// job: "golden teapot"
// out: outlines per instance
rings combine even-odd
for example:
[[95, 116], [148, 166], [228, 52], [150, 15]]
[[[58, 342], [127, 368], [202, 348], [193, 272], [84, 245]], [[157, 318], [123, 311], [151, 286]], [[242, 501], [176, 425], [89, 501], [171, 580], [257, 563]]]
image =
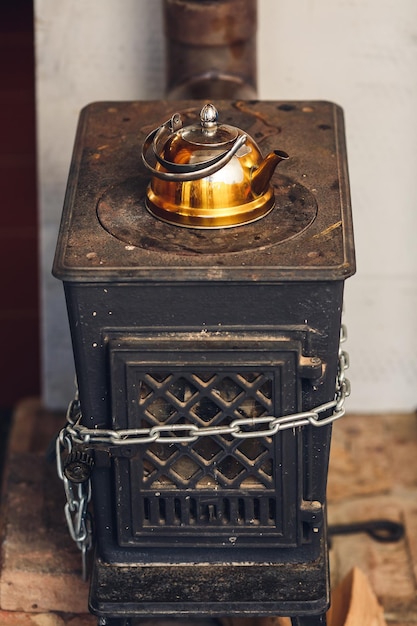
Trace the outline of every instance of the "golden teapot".
[[[147, 190], [146, 205], [150, 213], [166, 222], [190, 228], [223, 228], [253, 222], [273, 210], [275, 199], [270, 181], [278, 162], [289, 158], [285, 151], [275, 150], [263, 158], [255, 141], [241, 130], [232, 126], [218, 123], [218, 112], [212, 104], [207, 104], [201, 110], [200, 123], [184, 127], [180, 114], [176, 113], [165, 123], [153, 131], [146, 137], [142, 150], [142, 162], [153, 174]], [[153, 152], [154, 166], [148, 159], [149, 152]]]

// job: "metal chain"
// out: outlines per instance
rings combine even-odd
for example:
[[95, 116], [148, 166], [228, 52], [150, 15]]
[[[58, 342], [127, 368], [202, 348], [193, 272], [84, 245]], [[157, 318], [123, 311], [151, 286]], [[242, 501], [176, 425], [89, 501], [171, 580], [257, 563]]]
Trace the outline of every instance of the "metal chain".
[[91, 497], [91, 480], [77, 484], [72, 483], [65, 475], [63, 464], [63, 457], [62, 453], [66, 451], [67, 455], [71, 454], [73, 447], [73, 441], [67, 427], [70, 424], [74, 422], [74, 418], [79, 420], [79, 409], [78, 390], [74, 399], [70, 404], [67, 411], [67, 426], [61, 430], [56, 440], [56, 456], [57, 472], [59, 477], [63, 482], [66, 499], [66, 503], [64, 509], [66, 521], [70, 535], [73, 540], [82, 554], [82, 577], [85, 582], [88, 578], [87, 571], [87, 554], [92, 546], [92, 522], [88, 507]]
[[[88, 504], [91, 498], [91, 480], [75, 485], [68, 480], [63, 471], [62, 453], [65, 449], [69, 455], [74, 445], [83, 446], [129, 446], [156, 442], [169, 444], [178, 443], [192, 443], [201, 437], [229, 435], [235, 438], [244, 439], [259, 437], [270, 437], [281, 431], [310, 425], [316, 427], [326, 426], [341, 418], [345, 413], [345, 400], [350, 394], [350, 383], [346, 375], [349, 364], [348, 353], [342, 349], [347, 337], [346, 329], [343, 324], [341, 328], [335, 394], [335, 398], [308, 411], [278, 417], [269, 415], [257, 417], [235, 419], [227, 426], [200, 427], [194, 424], [181, 424], [159, 425], [147, 428], [114, 430], [108, 429], [92, 429], [79, 424], [82, 417], [78, 393], [69, 405], [66, 418], [67, 423], [58, 436], [56, 444], [57, 472], [63, 482], [67, 500], [65, 507], [65, 514], [70, 534], [83, 554], [83, 577], [86, 577], [86, 554], [92, 543], [91, 521], [88, 511]], [[329, 411], [333, 412], [327, 417], [321, 416]]]
[[[71, 402], [69, 412], [70, 418], [65, 429], [65, 435], [70, 438], [73, 443], [85, 446], [100, 444], [118, 446], [143, 444], [156, 442], [161, 443], [192, 443], [201, 437], [229, 435], [235, 438], [242, 439], [273, 436], [280, 431], [310, 425], [317, 427], [325, 426], [342, 417], [345, 413], [344, 403], [346, 398], [350, 395], [350, 384], [344, 372], [349, 368], [348, 354], [342, 349], [342, 345], [346, 338], [346, 330], [342, 325], [339, 353], [338, 370], [336, 382], [335, 399], [308, 411], [278, 417], [269, 415], [265, 416], [235, 419], [228, 425], [209, 427], [204, 426], [200, 427], [194, 424], [178, 424], [158, 425], [147, 428], [113, 430], [109, 429], [94, 429], [83, 426], [79, 423], [81, 416], [78, 398]], [[333, 409], [332, 414], [324, 419], [321, 415]], [[258, 429], [263, 424], [266, 428]]]

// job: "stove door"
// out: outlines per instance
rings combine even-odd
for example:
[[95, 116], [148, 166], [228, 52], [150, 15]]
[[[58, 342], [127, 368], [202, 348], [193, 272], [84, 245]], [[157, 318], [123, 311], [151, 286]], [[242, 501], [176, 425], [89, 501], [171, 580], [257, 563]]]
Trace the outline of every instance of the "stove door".
[[[120, 546], [259, 546], [260, 537], [263, 546], [298, 545], [300, 540], [298, 519], [301, 500], [301, 429], [290, 429], [269, 437], [267, 421], [254, 429], [250, 418], [289, 414], [301, 410], [301, 385], [299, 366], [302, 356], [302, 342], [288, 335], [222, 333], [156, 332], [112, 337], [109, 342], [113, 429], [148, 429], [157, 426], [160, 439], [152, 442], [116, 447], [113, 464], [118, 516], [118, 541]], [[231, 421], [242, 418], [246, 420], [241, 427], [241, 437], [227, 431]], [[195, 433], [195, 427], [199, 429], [194, 441], [177, 441]], [[186, 427], [189, 423], [194, 428], [191, 432]]]

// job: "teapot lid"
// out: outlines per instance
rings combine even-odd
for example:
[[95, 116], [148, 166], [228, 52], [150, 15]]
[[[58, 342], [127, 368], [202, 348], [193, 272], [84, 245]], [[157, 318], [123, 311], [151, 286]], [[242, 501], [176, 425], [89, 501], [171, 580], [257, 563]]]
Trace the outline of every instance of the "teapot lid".
[[[142, 160], [144, 164], [157, 178], [174, 182], [197, 180], [215, 173], [228, 163], [244, 144], [247, 140], [247, 135], [235, 127], [217, 123], [218, 113], [213, 104], [205, 104], [200, 113], [200, 123], [184, 127], [180, 113], [175, 113], [169, 120], [153, 131], [147, 136], [142, 148]], [[213, 149], [212, 154], [206, 155], [205, 160], [191, 163], [190, 159], [183, 160], [183, 147], [192, 152], [201, 148], [201, 146], [208, 146], [208, 150]], [[163, 169], [158, 166], [154, 167], [147, 159], [147, 152], [151, 148], [156, 161]]]

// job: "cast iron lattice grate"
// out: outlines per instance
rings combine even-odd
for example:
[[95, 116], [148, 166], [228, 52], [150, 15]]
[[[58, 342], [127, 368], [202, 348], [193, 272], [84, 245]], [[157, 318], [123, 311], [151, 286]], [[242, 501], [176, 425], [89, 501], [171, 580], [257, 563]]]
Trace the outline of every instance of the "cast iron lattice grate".
[[[268, 437], [240, 440], [228, 435], [203, 436], [192, 444], [175, 443], [169, 444], [151, 443], [143, 455], [140, 480], [144, 526], [247, 525], [275, 526], [276, 508], [276, 495], [274, 489], [274, 441]], [[182, 372], [174, 373], [160, 371], [138, 372], [137, 381], [139, 413], [141, 417], [141, 426], [148, 427], [157, 424], [192, 423], [201, 426], [220, 426], [242, 417], [255, 417], [271, 414], [274, 400], [274, 373], [245, 371], [237, 372]]]

